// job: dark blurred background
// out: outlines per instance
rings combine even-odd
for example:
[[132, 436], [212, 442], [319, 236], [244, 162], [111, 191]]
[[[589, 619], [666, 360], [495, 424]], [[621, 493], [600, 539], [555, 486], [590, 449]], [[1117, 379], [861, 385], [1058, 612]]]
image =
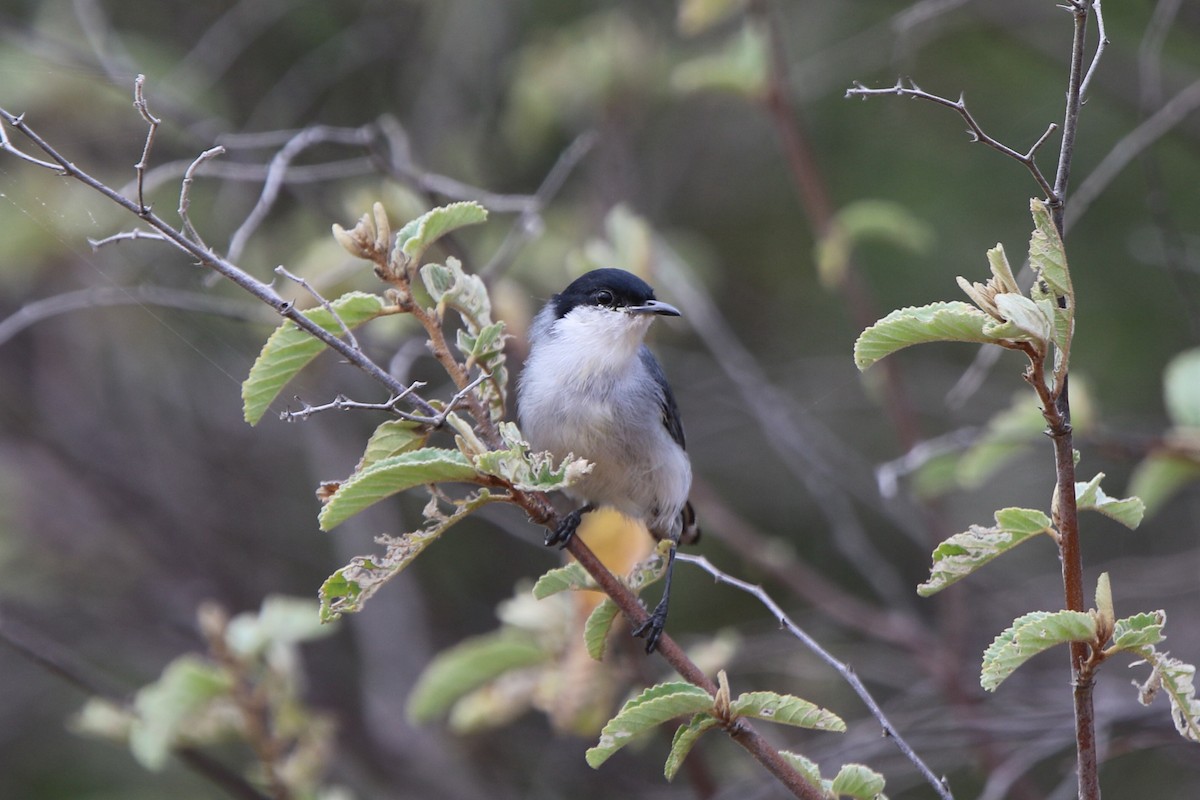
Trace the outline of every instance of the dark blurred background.
[[[1039, 656], [991, 696], [977, 686], [983, 648], [1018, 614], [1063, 605], [1056, 553], [1050, 541], [1034, 541], [931, 600], [915, 596], [936, 542], [1010, 504], [1047, 508], [1054, 479], [1051, 446], [1036, 433], [976, 489], [956, 485], [957, 458], [1012, 401], [1034, 406], [1013, 353], [982, 369], [970, 345], [925, 346], [896, 356], [890, 390], [881, 366], [860, 377], [850, 355], [864, 318], [959, 295], [953, 278], [986, 279], [985, 250], [1002, 241], [1014, 263], [1026, 253], [1035, 184], [1022, 166], [974, 143], [953, 111], [902, 98], [843, 99], [853, 80], [884, 87], [903, 75], [953, 100], [961, 90], [987, 133], [1023, 152], [1062, 114], [1072, 23], [1051, 0], [761, 3], [693, 34], [674, 3], [248, 0], [237, 2], [0, 1], [0, 101], [87, 171], [129, 193], [146, 126], [131, 105], [134, 76], [142, 72], [159, 128], [146, 189], [156, 211], [173, 220], [184, 166], [219, 141], [229, 149], [194, 186], [192, 218], [207, 243], [223, 253], [260, 198], [265, 167], [304, 126], [369, 127], [370, 146], [326, 142], [299, 152], [277, 199], [234, 260], [264, 281], [280, 263], [331, 293], [377, 285], [327, 234], [384, 200], [397, 224], [450, 195], [431, 175], [460, 180], [495, 210], [488, 225], [458, 237], [455, 250], [471, 270], [489, 266], [499, 314], [511, 324], [514, 374], [529, 313], [568, 280], [583, 243], [610, 235], [616, 205], [644, 220], [678, 261], [646, 274], [685, 317], [656, 327], [654, 342], [680, 398], [708, 533], [699, 551], [733, 574], [764, 585], [796, 619], [857, 670], [903, 734], [962, 797], [1073, 797], [1073, 737], [1066, 651]], [[270, 313], [159, 242], [87, 243], [132, 228], [137, 220], [75, 183], [0, 153], [0, 616], [8, 643], [0, 642], [0, 798], [219, 797], [219, 791], [180, 766], [145, 773], [121, 746], [71, 734], [66, 722], [88, 696], [54, 671], [57, 666], [121, 696], [154, 679], [174, 656], [202, 648], [194, 613], [204, 599], [242, 612], [272, 593], [313, 597], [322, 580], [384, 532], [419, 523], [420, 496], [382, 504], [327, 535], [316, 528], [316, 483], [349, 474], [376, 419], [342, 413], [246, 426], [238, 387], [274, 324]], [[340, 726], [330, 780], [363, 797], [780, 797], [783, 791], [728, 741], [706, 741], [698, 751], [710, 776], [661, 780], [662, 739], [592, 772], [582, 760], [590, 739], [558, 735], [533, 711], [504, 728], [462, 736], [405, 722], [403, 703], [420, 670], [441, 648], [496, 627], [495, 606], [555, 562], [536, 529], [508, 510], [454, 530], [337, 632], [304, 650], [309, 699]], [[1200, 333], [1200, 120], [1185, 96], [1179, 119], [1079, 208], [1067, 242], [1079, 308], [1072, 367], [1079, 384], [1081, 479], [1103, 470], [1109, 495], [1124, 495], [1133, 468], [1170, 428], [1162, 397], [1162, 369]], [[670, 631], [686, 644], [732, 628], [741, 639], [727, 667], [737, 687], [794, 692], [836, 710], [851, 723], [846, 737], [772, 730], [774, 740], [830, 766], [858, 759], [885, 773], [892, 798], [933, 796], [833, 672], [782, 631], [754, 600], [680, 566]], [[1072, 185], [1078, 189], [1139, 124], [1200, 78], [1200, 5], [1163, 0], [1105, 5], [1109, 45], [1082, 112]], [[1185, 486], [1132, 533], [1095, 514], [1082, 520], [1088, 595], [1100, 571], [1110, 572], [1119, 615], [1165, 608], [1171, 654], [1200, 661], [1200, 493]], [[1200, 757], [1175, 733], [1164, 699], [1142, 709], [1122, 659], [1102, 669], [1097, 695], [1103, 786], [1114, 797], [1195, 798], [1200, 792]], [[856, 244], [844, 282], [819, 278], [816, 233], [829, 223], [802, 202], [791, 160], [798, 146], [813, 154], [826, 204], [834, 211], [870, 200], [882, 234]], [[519, 217], [484, 195], [532, 196], [574, 141], [595, 137], [513, 249], [503, 244]], [[317, 404], [333, 395], [382, 400], [362, 375], [325, 358], [284, 392]], [[449, 396], [403, 326], [380, 326], [364, 342], [381, 363], [431, 381], [430, 396]], [[883, 493], [874, 470], [924, 441], [947, 449]], [[1040, 154], [1042, 170], [1053, 173], [1058, 136]], [[982, 381], [947, 397], [968, 369]], [[635, 666], [645, 681], [661, 677], [654, 661]]]

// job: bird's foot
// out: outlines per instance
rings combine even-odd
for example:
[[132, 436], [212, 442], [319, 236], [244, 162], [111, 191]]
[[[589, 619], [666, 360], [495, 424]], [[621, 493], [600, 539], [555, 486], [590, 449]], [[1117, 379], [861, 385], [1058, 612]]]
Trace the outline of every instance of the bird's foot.
[[667, 616], [667, 606], [666, 602], [660, 602], [642, 624], [631, 633], [635, 637], [646, 639], [645, 650], [647, 655], [652, 654], [656, 649], [664, 630]]
[[574, 535], [581, 522], [583, 515], [593, 510], [593, 506], [589, 504], [566, 514], [556, 529], [547, 533], [544, 542], [545, 546], [557, 546], [561, 549], [567, 546]]

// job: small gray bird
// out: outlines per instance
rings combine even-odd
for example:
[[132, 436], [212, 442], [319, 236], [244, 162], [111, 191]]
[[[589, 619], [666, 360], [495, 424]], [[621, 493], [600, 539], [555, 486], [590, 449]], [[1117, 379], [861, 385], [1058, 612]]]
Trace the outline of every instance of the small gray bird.
[[[656, 299], [652, 287], [636, 276], [621, 269], [598, 269], [582, 275], [549, 301], [537, 315], [529, 331], [530, 352], [518, 385], [519, 424], [534, 451], [549, 451], [560, 459], [571, 453], [593, 464], [593, 469], [565, 493], [584, 504], [565, 516], [559, 528], [546, 536], [546, 544], [566, 546], [584, 514], [605, 505], [644, 522], [656, 539], [690, 543], [700, 536], [690, 502], [691, 468], [675, 398], [658, 361], [643, 342], [654, 316], [681, 316], [677, 308]], [[646, 653], [653, 652], [662, 633], [667, 614], [675, 550], [670, 548], [662, 598], [646, 622], [633, 635], [646, 638]]]

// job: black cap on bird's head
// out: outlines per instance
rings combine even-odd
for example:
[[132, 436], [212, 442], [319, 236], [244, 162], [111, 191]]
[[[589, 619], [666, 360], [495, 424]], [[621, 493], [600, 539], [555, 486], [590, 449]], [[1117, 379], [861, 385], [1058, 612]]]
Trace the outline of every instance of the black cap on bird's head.
[[656, 299], [652, 287], [636, 275], [624, 270], [612, 268], [603, 268], [590, 271], [579, 277], [553, 299], [556, 318], [561, 318], [577, 307], [586, 306], [606, 308], [636, 314], [654, 314], [670, 316], [681, 316], [680, 312], [671, 305]]

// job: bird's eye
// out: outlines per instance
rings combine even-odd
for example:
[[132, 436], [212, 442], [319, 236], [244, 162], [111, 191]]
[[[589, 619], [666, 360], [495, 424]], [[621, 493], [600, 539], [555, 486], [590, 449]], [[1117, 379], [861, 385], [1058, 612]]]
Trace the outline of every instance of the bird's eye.
[[598, 304], [604, 306], [611, 306], [614, 301], [614, 296], [612, 292], [608, 290], [603, 289], [596, 292], [595, 299]]

